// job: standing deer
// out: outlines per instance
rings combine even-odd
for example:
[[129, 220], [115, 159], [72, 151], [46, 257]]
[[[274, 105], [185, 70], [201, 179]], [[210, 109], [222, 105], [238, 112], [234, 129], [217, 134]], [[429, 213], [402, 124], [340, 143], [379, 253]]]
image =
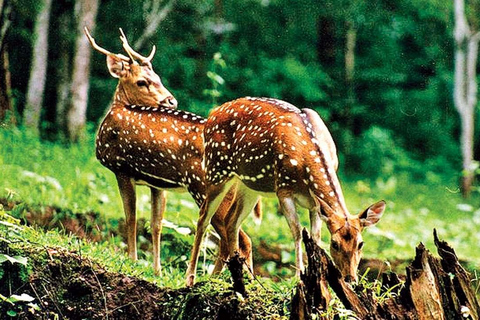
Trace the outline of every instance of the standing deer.
[[309, 210], [311, 232], [315, 241], [319, 244], [322, 220], [326, 222], [331, 238], [330, 248], [333, 259], [347, 281], [357, 280], [356, 272], [362, 253], [363, 243], [361, 233], [363, 229], [378, 222], [385, 210], [385, 202], [381, 201], [372, 205], [359, 215], [351, 215], [347, 209], [341, 187], [336, 172], [338, 165], [335, 145], [327, 128], [317, 113], [309, 109], [300, 110], [291, 104], [275, 99], [246, 97], [226, 103], [213, 110], [207, 120], [204, 131], [207, 196], [201, 210], [189, 267], [187, 271], [187, 285], [191, 286], [194, 282], [199, 250], [203, 234], [212, 217], [230, 186], [239, 181], [237, 196], [243, 200], [236, 203], [235, 213], [226, 224], [230, 257], [236, 250], [237, 231], [260, 195], [276, 195], [294, 238], [296, 258], [296, 271], [298, 276], [303, 267], [301, 240], [301, 228], [296, 210], [296, 204]]
[[[205, 197], [204, 170], [202, 160], [204, 149], [202, 135], [205, 119], [187, 112], [176, 110], [177, 102], [168, 90], [163, 86], [159, 76], [154, 72], [151, 63], [155, 50], [155, 46], [148, 57], [144, 57], [132, 49], [121, 29], [121, 40], [128, 57], [121, 54], [114, 54], [98, 46], [86, 28], [85, 32], [93, 48], [107, 56], [107, 64], [110, 74], [119, 80], [111, 106], [98, 131], [96, 142], [96, 155], [100, 162], [115, 174], [123, 203], [126, 219], [128, 256], [133, 260], [137, 260], [136, 237], [136, 185], [145, 185], [151, 188], [151, 223], [155, 274], [161, 274], [160, 257], [160, 239], [163, 215], [166, 207], [166, 190], [188, 191], [199, 207]], [[223, 261], [228, 255], [227, 238], [224, 224], [235, 200], [235, 189], [233, 187], [220, 207], [219, 213], [213, 217], [212, 224], [221, 238], [219, 255], [213, 272], [219, 272], [223, 266]], [[252, 267], [251, 244], [250, 238], [240, 229], [240, 245], [242, 253]], [[260, 215], [260, 206], [255, 213]]]

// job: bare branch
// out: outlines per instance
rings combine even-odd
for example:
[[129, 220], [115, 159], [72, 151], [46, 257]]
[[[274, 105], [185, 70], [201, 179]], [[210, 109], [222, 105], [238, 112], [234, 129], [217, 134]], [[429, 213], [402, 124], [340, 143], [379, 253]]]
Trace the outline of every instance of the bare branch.
[[173, 8], [174, 0], [169, 0], [162, 8], [160, 4], [163, 0], [154, 0], [151, 5], [151, 9], [147, 12], [145, 17], [146, 25], [143, 33], [140, 37], [133, 45], [137, 48], [142, 48], [145, 44], [155, 33], [158, 29], [160, 24], [164, 21], [169, 13]]
[[7, 33], [12, 21], [11, 20], [10, 15], [12, 11], [11, 2], [7, 0], [7, 1], [0, 0], [0, 5], [0, 51], [1, 53], [4, 43], [4, 39]]

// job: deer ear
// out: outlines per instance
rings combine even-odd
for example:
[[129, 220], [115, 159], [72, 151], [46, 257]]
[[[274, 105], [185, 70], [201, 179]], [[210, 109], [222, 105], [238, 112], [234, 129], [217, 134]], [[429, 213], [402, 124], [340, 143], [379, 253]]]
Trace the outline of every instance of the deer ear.
[[113, 78], [119, 78], [123, 77], [126, 73], [127, 66], [128, 64], [120, 58], [114, 55], [109, 54], [108, 56], [107, 54], [107, 63], [108, 69]]
[[310, 190], [310, 194], [311, 194], [313, 199], [315, 199], [315, 204], [317, 208], [318, 206], [318, 214], [320, 218], [322, 221], [327, 222], [330, 217], [330, 216], [326, 210], [324, 209], [328, 206], [327, 203], [318, 197]]
[[319, 215], [320, 217], [325, 223], [328, 222], [328, 221], [330, 217], [322, 205], [320, 206]]
[[363, 228], [371, 226], [377, 223], [381, 218], [385, 210], [386, 205], [385, 201], [382, 200], [372, 205], [359, 215], [360, 223]]

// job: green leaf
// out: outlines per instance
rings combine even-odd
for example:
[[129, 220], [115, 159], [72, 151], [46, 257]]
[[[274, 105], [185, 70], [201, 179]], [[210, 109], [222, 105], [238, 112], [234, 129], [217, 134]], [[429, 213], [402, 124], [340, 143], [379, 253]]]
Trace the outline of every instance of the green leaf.
[[27, 294], [23, 293], [20, 295], [16, 295], [14, 294], [9, 297], [9, 300], [14, 303], [19, 302], [31, 302], [36, 299], [35, 298]]
[[7, 310], [7, 315], [11, 317], [13, 317], [17, 316], [17, 312], [16, 312], [13, 310], [9, 310], [8, 312]]
[[2, 295], [1, 293], [0, 295], [0, 301], [7, 302], [13, 305], [14, 305], [7, 297]]
[[213, 81], [221, 85], [223, 85], [225, 82], [225, 80], [219, 75], [213, 72], [209, 71], [207, 73], [207, 77]]
[[33, 303], [29, 303], [26, 305], [30, 307], [29, 310], [29, 311], [33, 313], [33, 311], [39, 311], [41, 310], [39, 306], [37, 304]]
[[0, 221], [0, 224], [4, 225], [11, 228], [17, 229], [21, 229], [21, 227], [10, 222], [4, 221]]
[[26, 257], [18, 256], [14, 256], [12, 257], [8, 255], [4, 254], [0, 254], [0, 263], [2, 263], [6, 261], [10, 261], [12, 264], [17, 263], [21, 264], [25, 266], [27, 265], [27, 263], [28, 259]]

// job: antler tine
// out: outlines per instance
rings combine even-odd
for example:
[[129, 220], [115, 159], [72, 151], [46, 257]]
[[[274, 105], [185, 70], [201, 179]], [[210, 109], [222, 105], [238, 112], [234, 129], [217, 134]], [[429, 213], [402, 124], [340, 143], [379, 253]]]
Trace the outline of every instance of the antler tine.
[[153, 58], [156, 51], [156, 47], [157, 46], [153, 45], [152, 50], [150, 54], [146, 59], [146, 62], [150, 62]]
[[119, 54], [114, 54], [107, 50], [99, 46], [91, 35], [87, 27], [85, 25], [84, 30], [84, 31], [89, 41], [93, 48], [102, 53], [106, 55], [113, 55], [118, 57], [125, 61], [129, 61], [129, 59], [123, 55]]
[[[119, 28], [121, 34], [120, 38], [122, 42], [124, 50], [126, 51], [132, 62], [132, 63], [136, 62], [134, 56], [139, 54], [134, 51], [133, 50], [128, 43], [128, 41], [125, 34], [124, 33], [122, 28]], [[137, 57], [138, 59], [138, 56]]]
[[119, 28], [121, 33], [121, 37], [120, 38], [123, 44], [123, 46], [125, 50], [132, 59], [133, 60], [135, 58], [139, 60], [143, 63], [148, 63], [152, 60], [156, 50], [156, 46], [153, 46], [152, 51], [148, 57], [145, 57], [140, 54], [134, 50], [133, 49], [129, 44], [125, 34], [124, 33], [122, 29], [123, 28]]

